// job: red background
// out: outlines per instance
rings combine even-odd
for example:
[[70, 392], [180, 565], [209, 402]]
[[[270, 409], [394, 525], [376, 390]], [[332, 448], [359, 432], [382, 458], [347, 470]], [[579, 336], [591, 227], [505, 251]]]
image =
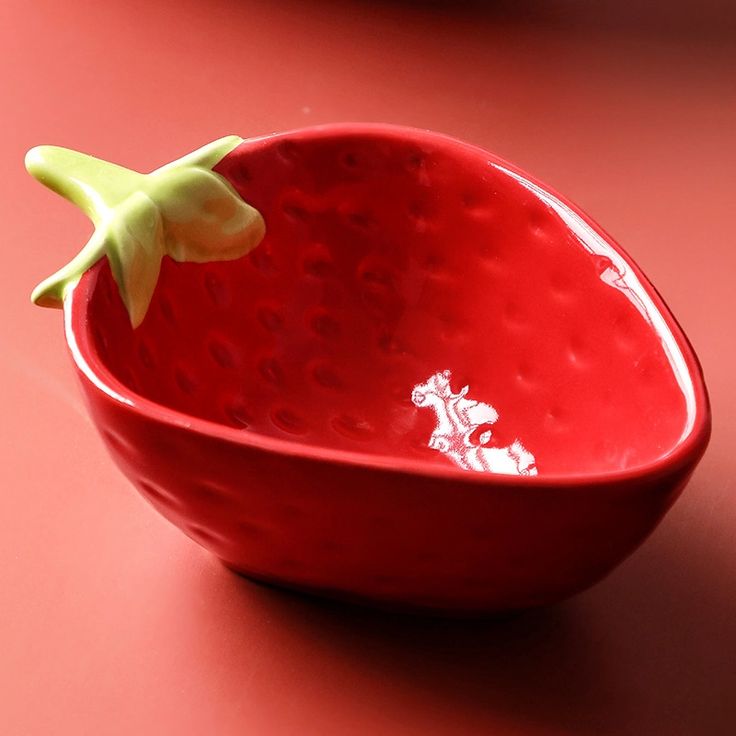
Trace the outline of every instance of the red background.
[[[609, 0], [593, 11], [584, 2], [464, 3], [449, 11], [438, 4], [314, 0], [277, 2], [109, 0], [104, 3], [6, 0], [0, 8], [0, 120], [2, 241], [0, 351], [0, 734], [149, 734], [730, 734], [736, 731], [736, 525], [734, 439], [734, 253], [736, 14], [728, 2], [652, 3], [646, 12]], [[143, 503], [107, 458], [83, 408], [64, 347], [60, 314], [30, 307], [30, 287], [68, 259], [85, 242], [90, 226], [71, 206], [40, 188], [22, 169], [22, 154], [33, 144], [54, 143], [76, 148], [146, 171], [227, 132], [248, 135], [338, 120], [384, 121], [427, 127], [469, 140], [519, 164], [584, 207], [635, 256], [670, 304], [703, 361], [715, 413], [712, 444], [685, 493], [647, 544], [603, 583], [561, 606], [499, 621], [463, 622], [411, 619], [338, 606], [256, 586], [229, 573]]]

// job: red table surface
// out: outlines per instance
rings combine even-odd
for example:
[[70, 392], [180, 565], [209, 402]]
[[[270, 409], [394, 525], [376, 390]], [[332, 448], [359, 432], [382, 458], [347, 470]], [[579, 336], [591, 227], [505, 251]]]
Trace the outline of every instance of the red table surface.
[[[734, 17], [726, 2], [692, 3], [692, 25], [685, 6], [661, 2], [638, 22], [607, 1], [602, 20], [572, 1], [555, 17], [551, 3], [536, 3], [520, 13], [464, 5], [452, 11], [409, 3], [313, 2], [7, 0], [0, 6], [2, 206], [0, 361], [0, 734], [223, 734], [736, 734], [736, 439], [734, 386], [736, 111]], [[426, 127], [467, 139], [521, 165], [583, 206], [632, 253], [664, 295], [700, 354], [713, 402], [714, 430], [710, 448], [683, 496], [648, 542], [602, 584], [560, 606], [498, 621], [460, 622], [408, 618], [335, 605], [257, 586], [231, 574], [146, 505], [116, 470], [87, 418], [65, 349], [60, 313], [30, 307], [30, 287], [68, 259], [86, 239], [90, 225], [71, 206], [42, 189], [22, 170], [23, 153], [33, 144], [57, 142], [146, 171], [225, 133], [248, 135], [338, 120], [384, 121]]]

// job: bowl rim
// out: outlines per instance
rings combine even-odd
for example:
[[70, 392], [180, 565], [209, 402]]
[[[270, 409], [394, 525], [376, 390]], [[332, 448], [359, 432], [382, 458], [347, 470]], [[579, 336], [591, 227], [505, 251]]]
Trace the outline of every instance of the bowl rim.
[[662, 297], [631, 256], [600, 226], [566, 198], [522, 169], [483, 148], [444, 134], [425, 129], [381, 123], [334, 123], [295, 129], [246, 139], [241, 145], [251, 145], [300, 135], [315, 138], [366, 135], [428, 143], [487, 157], [489, 163], [500, 166], [534, 184], [569, 208], [619, 253], [638, 278], [665, 322], [684, 360], [694, 393], [694, 413], [690, 430], [665, 453], [648, 462], [627, 468], [584, 472], [545, 473], [533, 477], [467, 471], [448, 463], [447, 467], [431, 462], [398, 456], [375, 454], [311, 444], [295, 439], [281, 438], [236, 428], [188, 414], [151, 400], [122, 383], [107, 367], [94, 347], [87, 308], [95, 289], [102, 262], [95, 263], [67, 293], [64, 300], [64, 320], [66, 341], [76, 367], [93, 387], [122, 408], [170, 427], [271, 454], [396, 473], [449, 479], [482, 484], [526, 487], [600, 485], [674, 473], [689, 466], [694, 467], [706, 449], [711, 431], [711, 410], [701, 365], [687, 337]]

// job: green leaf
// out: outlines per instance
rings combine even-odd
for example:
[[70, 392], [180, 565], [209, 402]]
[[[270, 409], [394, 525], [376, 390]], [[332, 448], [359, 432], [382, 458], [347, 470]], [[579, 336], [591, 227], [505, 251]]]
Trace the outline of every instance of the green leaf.
[[106, 254], [133, 328], [141, 324], [149, 307], [160, 272], [162, 257], [167, 254], [176, 260], [200, 262], [237, 259], [256, 247], [265, 235], [265, 224], [259, 212], [242, 200], [226, 179], [210, 169], [243, 140], [229, 135], [148, 174], [144, 175], [81, 153], [53, 146], [42, 146], [32, 149], [26, 157], [27, 168], [34, 177], [84, 210], [96, 225], [95, 233], [84, 248], [70, 263], [36, 287], [32, 295], [33, 302], [45, 306], [61, 307], [69, 288], [101, 257]]

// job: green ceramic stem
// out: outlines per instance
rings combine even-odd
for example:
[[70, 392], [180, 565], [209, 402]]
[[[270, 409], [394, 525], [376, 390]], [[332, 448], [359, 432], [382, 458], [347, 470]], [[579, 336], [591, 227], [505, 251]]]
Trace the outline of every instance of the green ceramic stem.
[[144, 175], [79, 152], [55, 146], [39, 146], [29, 150], [25, 161], [27, 170], [36, 179], [80, 208], [98, 225], [102, 218], [118, 204], [128, 197], [132, 191], [143, 186]]
[[39, 306], [57, 308], [61, 308], [68, 289], [77, 283], [82, 274], [94, 265], [106, 253], [106, 244], [103, 230], [96, 230], [82, 250], [67, 264], [35, 287], [31, 295], [32, 302]]
[[239, 258], [257, 245], [265, 233], [265, 225], [259, 212], [243, 201], [226, 179], [212, 171], [213, 167], [243, 140], [235, 135], [218, 140], [146, 175], [87, 155], [55, 146], [38, 146], [26, 155], [26, 168], [38, 180], [82, 209], [95, 225], [95, 232], [79, 254], [64, 267], [38, 285], [32, 294], [33, 302], [42, 306], [61, 307], [65, 296], [86, 270], [106, 254], [134, 328], [142, 322], [156, 286], [162, 257], [168, 255], [177, 260], [201, 262]]

